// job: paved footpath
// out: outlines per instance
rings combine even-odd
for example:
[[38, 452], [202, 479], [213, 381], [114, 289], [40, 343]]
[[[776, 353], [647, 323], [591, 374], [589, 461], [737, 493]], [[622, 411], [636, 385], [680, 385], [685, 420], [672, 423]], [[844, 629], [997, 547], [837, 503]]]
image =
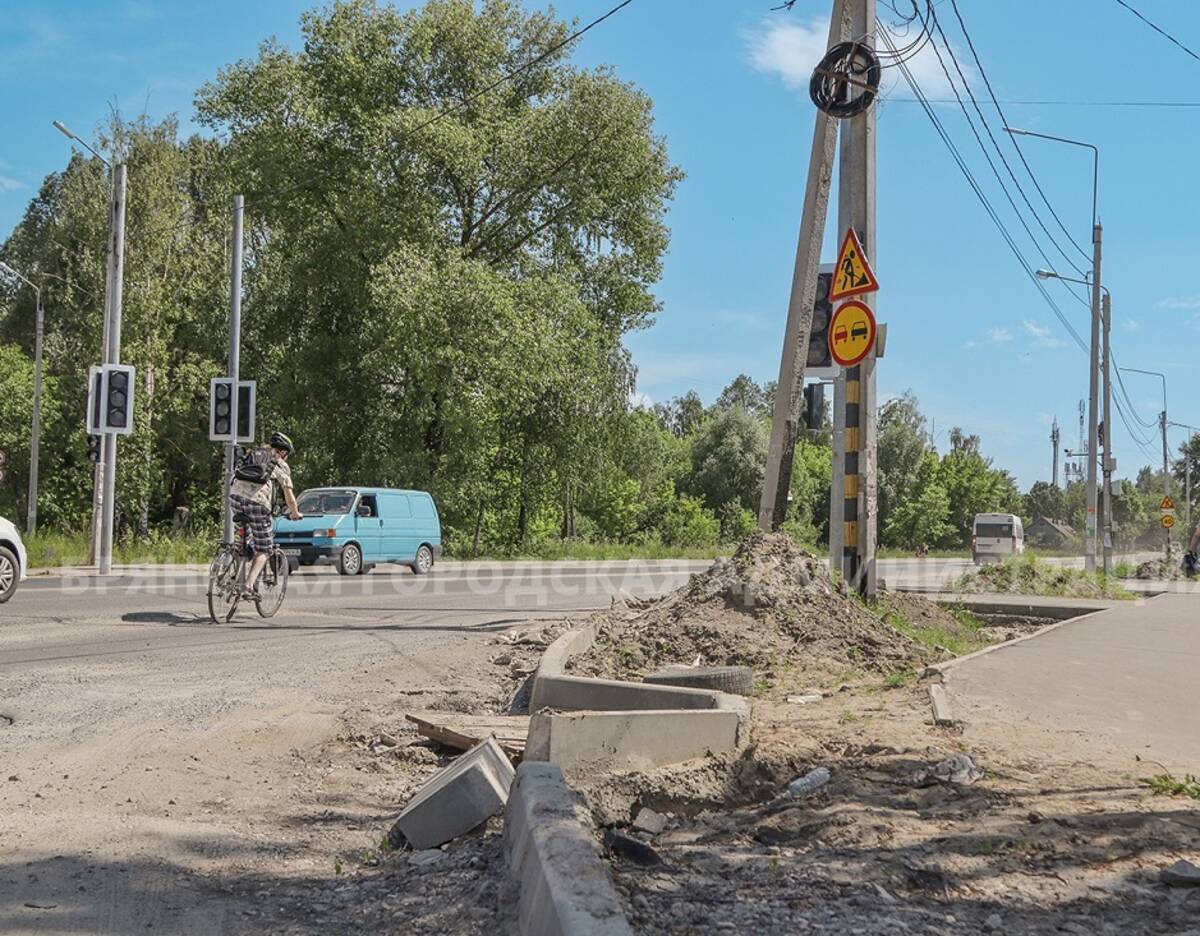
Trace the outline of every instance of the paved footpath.
[[[987, 721], [1042, 731], [1067, 731], [1128, 752], [1146, 761], [1157, 761], [1178, 775], [1189, 772], [1200, 774], [1200, 711], [1195, 694], [1200, 683], [1200, 601], [1188, 595], [1168, 594], [1146, 601], [1120, 603], [1109, 609], [1071, 621], [1040, 635], [961, 662], [946, 671], [945, 685], [970, 738], [971, 726]], [[1144, 773], [1160, 772], [1155, 765], [1148, 765]]]

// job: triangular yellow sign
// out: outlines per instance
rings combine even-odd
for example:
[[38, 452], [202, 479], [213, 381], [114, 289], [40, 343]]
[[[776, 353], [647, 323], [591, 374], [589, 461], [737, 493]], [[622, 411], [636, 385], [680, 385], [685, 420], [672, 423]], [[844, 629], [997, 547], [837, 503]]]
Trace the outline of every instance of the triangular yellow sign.
[[1168, 496], [1164, 496], [1160, 504], [1160, 510], [1175, 510], [1175, 502]]
[[850, 297], [879, 290], [879, 284], [866, 258], [860, 242], [853, 228], [849, 228], [843, 241], [833, 275], [833, 280], [829, 296], [831, 303]]

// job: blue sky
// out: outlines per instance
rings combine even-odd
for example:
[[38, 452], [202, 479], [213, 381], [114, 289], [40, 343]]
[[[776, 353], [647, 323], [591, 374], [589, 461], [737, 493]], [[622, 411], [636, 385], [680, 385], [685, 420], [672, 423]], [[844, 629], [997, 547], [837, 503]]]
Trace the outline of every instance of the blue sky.
[[[654, 328], [630, 337], [642, 394], [659, 401], [694, 388], [709, 402], [740, 371], [762, 380], [775, 378], [814, 115], [805, 88], [813, 57], [823, 45], [830, 0], [799, 0], [791, 12], [770, 12], [777, 0], [638, 0], [584, 38], [575, 58], [584, 65], [607, 63], [651, 94], [674, 160], [689, 173], [670, 212], [673, 240], [659, 294], [664, 308]], [[879, 115], [879, 246], [873, 259], [880, 280], [879, 319], [889, 324], [888, 352], [879, 369], [881, 395], [913, 390], [936, 425], [941, 445], [953, 424], [982, 436], [985, 450], [1027, 485], [1050, 474], [1049, 422], [1057, 415], [1068, 445], [1076, 445], [1076, 406], [1087, 389], [1086, 360], [1003, 243], [927, 119], [895, 69], [887, 69]], [[63, 166], [70, 144], [49, 126], [55, 118], [85, 135], [115, 102], [125, 113], [176, 114], [189, 125], [194, 90], [223, 65], [251, 54], [268, 34], [294, 45], [299, 12], [313, 4], [283, 0], [184, 2], [45, 0], [37, 4], [0, 0], [0, 85], [7, 90], [0, 111], [0, 232], [11, 230], [44, 174]], [[1122, 365], [1166, 372], [1171, 419], [1200, 425], [1190, 381], [1200, 328], [1200, 285], [1191, 276], [1197, 265], [1194, 156], [1200, 141], [1200, 108], [1056, 106], [1004, 103], [1009, 122], [1034, 130], [1089, 141], [1101, 148], [1100, 211], [1105, 227], [1104, 281], [1114, 294], [1114, 356]], [[988, 76], [1001, 101], [1200, 100], [1200, 65], [1110, 0], [1064, 0], [1056, 4], [957, 0]], [[1031, 139], [1021, 144], [1040, 184], [1076, 241], [1089, 248], [1091, 169], [1088, 151]], [[1045, 266], [1009, 207], [956, 104], [937, 104], [935, 110], [1033, 267]], [[1200, 8], [1188, 0], [1142, 0], [1134, 5], [1194, 48], [1200, 48]], [[987, 94], [948, 2], [939, 4], [940, 19], [981, 103]], [[1153, 377], [1125, 377], [1137, 416], [1152, 422], [1161, 408], [1161, 386]], [[931, 99], [950, 94], [936, 58], [927, 49], [910, 64]], [[1118, 474], [1132, 475], [1148, 456], [1117, 421]], [[1001, 141], [1020, 181], [1069, 255], [1086, 267], [1050, 218], [1006, 139]], [[1063, 286], [1048, 284], [1066, 317], [1087, 337], [1088, 312]], [[558, 12], [588, 21], [613, 4], [610, 0], [562, 0]], [[1159, 451], [1155, 431], [1135, 424], [1153, 454]], [[1030, 218], [1051, 259], [1068, 267]], [[834, 251], [832, 217], [826, 253]]]

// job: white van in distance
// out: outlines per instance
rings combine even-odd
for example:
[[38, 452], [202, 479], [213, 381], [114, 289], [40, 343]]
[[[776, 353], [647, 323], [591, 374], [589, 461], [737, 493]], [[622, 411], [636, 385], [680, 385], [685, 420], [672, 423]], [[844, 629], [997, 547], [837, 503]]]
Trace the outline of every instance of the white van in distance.
[[1024, 536], [1023, 525], [1020, 517], [1010, 514], [984, 513], [975, 515], [972, 540], [972, 557], [975, 564], [1000, 561], [1009, 556], [1018, 555], [1024, 553]]

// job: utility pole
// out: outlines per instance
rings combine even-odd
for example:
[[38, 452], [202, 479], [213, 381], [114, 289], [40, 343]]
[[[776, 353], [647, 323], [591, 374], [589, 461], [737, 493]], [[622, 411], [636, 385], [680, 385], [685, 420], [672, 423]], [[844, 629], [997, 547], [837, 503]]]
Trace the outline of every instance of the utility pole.
[[[820, 254], [826, 223], [837, 135], [837, 118], [817, 109], [800, 228], [794, 265], [786, 326], [773, 413], [772, 427], [759, 512], [759, 528], [765, 531], [775, 530], [785, 520], [795, 445], [799, 432], [803, 387], [820, 263]], [[847, 38], [849, 34], [847, 0], [835, 0], [828, 41], [828, 48]]]
[[231, 261], [229, 375], [231, 383], [231, 440], [226, 447], [223, 496], [224, 542], [229, 543], [233, 542], [233, 522], [229, 499], [233, 477], [235, 450], [237, 444], [239, 420], [240, 321], [242, 284], [244, 197], [236, 194], [233, 200], [233, 221]]
[[1098, 448], [1100, 346], [1102, 226], [1098, 219], [1094, 219], [1093, 233], [1092, 296], [1092, 312], [1089, 363], [1089, 405], [1086, 522], [1085, 567], [1087, 571], [1095, 571], [1097, 563], [1098, 501], [1098, 470], [1097, 460]]
[[[842, 527], [842, 556], [838, 557], [845, 580], [855, 586], [866, 599], [874, 600], [877, 589], [875, 554], [877, 525], [876, 424], [876, 362], [874, 346], [858, 365], [844, 369], [838, 422], [845, 430], [842, 441], [843, 463], [835, 466], [835, 474], [843, 474], [842, 498], [837, 519]], [[877, 263], [876, 208], [876, 109], [872, 107], [842, 122], [839, 173], [839, 233], [853, 229], [858, 235], [866, 256]], [[876, 29], [875, 0], [851, 0], [851, 35], [874, 51]], [[874, 310], [874, 292], [856, 297]]]
[[1113, 468], [1112, 441], [1114, 434], [1111, 418], [1111, 378], [1110, 355], [1111, 293], [1104, 289], [1103, 302], [1103, 385], [1104, 389], [1103, 408], [1104, 437], [1103, 441], [1102, 508], [1104, 521], [1102, 530], [1103, 540], [1103, 571], [1106, 576], [1112, 572], [1113, 540], [1112, 497], [1112, 472]]
[[1050, 438], [1052, 445], [1053, 456], [1052, 465], [1052, 486], [1058, 487], [1059, 470], [1060, 432], [1059, 426], [1056, 417], [1053, 422]]
[[[112, 278], [110, 284], [110, 297], [107, 308], [108, 318], [105, 364], [120, 364], [124, 246], [124, 231], [126, 204], [126, 165], [119, 162], [113, 169], [113, 229], [111, 233]], [[105, 432], [103, 454], [104, 472], [100, 540], [97, 562], [99, 575], [111, 574], [114, 526], [115, 486], [117, 462], [117, 440], [114, 434]]]
[[[1163, 472], [1164, 501], [1169, 498], [1169, 454], [1167, 434], [1168, 424], [1168, 417], [1165, 405], [1165, 391], [1164, 393], [1164, 409], [1160, 415], [1161, 432], [1162, 436]], [[1167, 561], [1171, 560], [1171, 546], [1170, 527], [1164, 527]]]

